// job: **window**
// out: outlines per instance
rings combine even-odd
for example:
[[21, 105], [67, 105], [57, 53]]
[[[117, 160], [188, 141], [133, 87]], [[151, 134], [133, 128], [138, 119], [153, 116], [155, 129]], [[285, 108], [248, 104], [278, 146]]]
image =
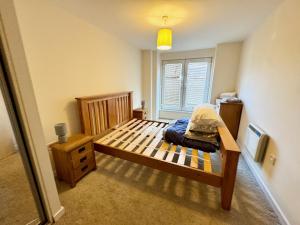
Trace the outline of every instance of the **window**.
[[192, 111], [194, 106], [199, 105], [197, 104], [207, 103], [209, 99], [209, 95], [211, 75], [211, 68], [212, 58], [202, 58], [200, 59], [176, 60], [168, 60], [162, 62], [162, 77], [161, 106], [161, 110], [180, 111]]

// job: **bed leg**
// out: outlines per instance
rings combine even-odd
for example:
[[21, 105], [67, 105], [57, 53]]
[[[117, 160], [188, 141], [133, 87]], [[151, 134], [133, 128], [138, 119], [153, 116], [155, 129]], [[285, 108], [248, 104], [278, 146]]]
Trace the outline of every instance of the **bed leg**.
[[223, 156], [223, 177], [221, 189], [221, 205], [224, 210], [230, 210], [234, 187], [236, 176], [237, 169], [239, 156], [240, 152], [228, 151], [227, 150]]

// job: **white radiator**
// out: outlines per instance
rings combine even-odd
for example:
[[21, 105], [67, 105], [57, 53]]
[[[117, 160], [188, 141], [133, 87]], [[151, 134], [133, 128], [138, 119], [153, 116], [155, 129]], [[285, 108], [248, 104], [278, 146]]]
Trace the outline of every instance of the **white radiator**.
[[253, 124], [250, 123], [248, 126], [247, 132], [246, 143], [246, 147], [248, 151], [255, 161], [259, 162], [263, 159], [268, 141], [268, 135], [263, 131], [259, 128]]

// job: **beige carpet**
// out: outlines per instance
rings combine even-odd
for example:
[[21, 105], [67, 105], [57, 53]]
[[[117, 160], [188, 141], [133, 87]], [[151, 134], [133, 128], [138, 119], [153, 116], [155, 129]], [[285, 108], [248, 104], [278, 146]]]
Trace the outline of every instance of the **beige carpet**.
[[19, 153], [15, 153], [5, 158], [0, 160], [0, 225], [23, 225], [28, 223], [33, 220], [38, 218], [38, 214], [32, 194], [29, 185]]
[[57, 182], [62, 203], [65, 207], [66, 213], [57, 224], [62, 225], [84, 224], [123, 225], [215, 225], [223, 224], [238, 225], [271, 225], [280, 224], [278, 219], [252, 174], [242, 158], [240, 160], [235, 191], [232, 206], [232, 210], [228, 212], [221, 209], [220, 204], [220, 196], [219, 189], [143, 166], [116, 158], [97, 153], [97, 161], [98, 169], [85, 177], [79, 182], [75, 188], [70, 189], [68, 185], [63, 182]]

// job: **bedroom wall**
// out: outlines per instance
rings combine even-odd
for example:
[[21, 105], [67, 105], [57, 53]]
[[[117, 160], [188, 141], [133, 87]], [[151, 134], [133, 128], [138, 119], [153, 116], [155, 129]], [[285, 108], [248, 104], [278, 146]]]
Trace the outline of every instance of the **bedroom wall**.
[[142, 50], [142, 98], [145, 102], [145, 107], [147, 110], [147, 117], [148, 119], [153, 118], [153, 117], [152, 108], [153, 110], [152, 101], [153, 84], [152, 82], [153, 72], [153, 56], [154, 52], [151, 50]]
[[54, 131], [54, 125], [59, 122], [66, 122], [68, 126], [70, 133], [75, 133], [80, 131], [80, 126], [76, 102], [74, 100], [75, 97], [118, 92], [121, 91], [134, 91], [134, 106], [140, 105], [141, 96], [141, 53], [139, 49], [134, 47], [110, 34], [97, 28], [78, 17], [64, 10], [49, 0], [15, 0], [15, 5], [21, 33], [27, 58], [38, 107], [40, 114], [44, 132], [47, 144], [57, 140]]
[[210, 57], [214, 57], [215, 55], [215, 48], [209, 48], [207, 49], [203, 49], [187, 51], [173, 52], [161, 52], [161, 60], [171, 60], [182, 59], [193, 58]]
[[158, 51], [154, 50], [142, 50], [142, 99], [145, 100], [145, 107], [147, 111], [147, 118], [150, 119], [157, 119], [159, 114], [158, 109], [159, 109], [160, 89], [157, 87], [160, 87], [160, 55]]
[[230, 92], [235, 91], [236, 87], [236, 83], [239, 70], [240, 59], [241, 51], [243, 43], [241, 42], [232, 42], [230, 43], [222, 43], [217, 45], [215, 53], [215, 63], [213, 79], [212, 86], [211, 99], [211, 103], [215, 104], [216, 98], [223, 92]]
[[[246, 133], [246, 127], [249, 122], [256, 124], [267, 132], [271, 137], [264, 160], [262, 164], [252, 163], [258, 174], [270, 191], [282, 212], [286, 217], [290, 224], [300, 224], [300, 216], [299, 212], [300, 204], [299, 198], [300, 182], [299, 174], [300, 168], [300, 153], [299, 149], [300, 125], [300, 107], [299, 103], [300, 91], [300, 13], [299, 15], [300, 4], [300, 0], [284, 0], [273, 13], [245, 42], [243, 50], [240, 75], [238, 85], [239, 94], [245, 105], [242, 118], [238, 140], [246, 154], [244, 145]], [[277, 158], [274, 166], [270, 160], [271, 154]]]

